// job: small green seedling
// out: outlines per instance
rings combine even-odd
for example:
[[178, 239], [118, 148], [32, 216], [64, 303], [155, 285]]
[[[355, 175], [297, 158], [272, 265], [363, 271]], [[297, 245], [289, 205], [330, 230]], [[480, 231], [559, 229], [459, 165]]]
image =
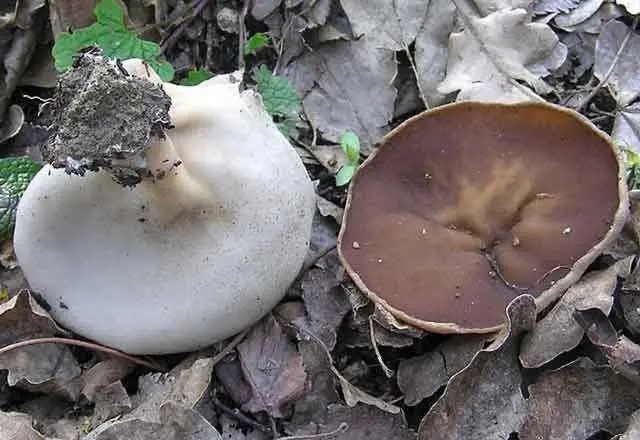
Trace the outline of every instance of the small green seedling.
[[302, 109], [302, 102], [291, 82], [285, 77], [274, 75], [266, 65], [261, 65], [255, 72], [253, 77], [256, 83], [256, 89], [262, 97], [265, 109], [274, 119], [282, 132], [286, 135], [292, 135], [296, 124], [299, 120]]
[[194, 86], [199, 84], [215, 76], [215, 74], [207, 69], [201, 68], [193, 69], [188, 72], [186, 77], [180, 81], [180, 85], [189, 86]]
[[624, 149], [626, 156], [628, 164], [627, 177], [627, 184], [630, 190], [636, 189], [640, 189], [640, 155], [629, 149]]
[[359, 165], [360, 157], [360, 143], [357, 134], [351, 131], [344, 132], [340, 139], [341, 146], [347, 157], [348, 162], [339, 169], [336, 175], [336, 186], [343, 186], [349, 183], [354, 175]]
[[62, 32], [57, 35], [52, 52], [55, 62], [55, 66], [58, 71], [64, 71], [72, 66], [74, 57], [82, 49], [94, 46], [100, 47], [105, 56], [122, 60], [137, 58], [144, 60], [151, 66], [164, 81], [173, 80], [174, 70], [170, 63], [158, 59], [161, 53], [160, 46], [154, 42], [141, 40], [135, 32], [126, 27], [124, 13], [119, 4], [116, 0], [99, 0], [94, 11], [97, 21], [90, 26], [70, 32]]
[[252, 35], [246, 42], [244, 48], [244, 52], [245, 56], [250, 55], [255, 55], [259, 51], [269, 46], [271, 41], [269, 35], [266, 33], [259, 32]]

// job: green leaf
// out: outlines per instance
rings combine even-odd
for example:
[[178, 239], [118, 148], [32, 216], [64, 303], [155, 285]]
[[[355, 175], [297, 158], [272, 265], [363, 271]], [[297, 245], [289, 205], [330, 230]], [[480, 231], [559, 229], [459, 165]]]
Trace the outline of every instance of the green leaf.
[[207, 69], [201, 68], [193, 69], [188, 72], [186, 77], [181, 80], [180, 83], [181, 85], [190, 86], [194, 86], [203, 82], [215, 76], [215, 74]]
[[0, 239], [9, 239], [15, 225], [15, 214], [18, 203], [29, 183], [35, 175], [40, 170], [41, 165], [27, 157], [12, 157], [0, 159]]
[[357, 164], [359, 160], [360, 148], [360, 143], [357, 134], [351, 131], [346, 131], [348, 132], [343, 133], [340, 139], [340, 143], [350, 162], [356, 164]]
[[357, 165], [353, 164], [346, 164], [340, 168], [336, 175], [336, 186], [344, 186], [350, 182], [357, 169]]
[[71, 33], [62, 32], [57, 35], [52, 52], [55, 62], [55, 66], [58, 71], [63, 71], [71, 67], [73, 63], [73, 58], [81, 49], [93, 46], [101, 47], [105, 56], [124, 60], [134, 58], [139, 58], [145, 61], [153, 68], [163, 81], [169, 81], [173, 79], [174, 69], [168, 62], [159, 60], [161, 50], [158, 44], [140, 39], [137, 35], [126, 28], [124, 13], [116, 0], [100, 0], [96, 6], [95, 11], [97, 22], [88, 27], [75, 30]]
[[271, 71], [264, 65], [261, 65], [254, 74], [254, 78], [258, 92], [262, 95], [265, 110], [273, 117], [294, 118], [298, 118], [302, 107], [301, 101], [296, 91], [287, 78], [273, 75]]
[[259, 32], [254, 34], [249, 38], [245, 44], [244, 49], [244, 54], [247, 55], [255, 54], [259, 51], [267, 47], [270, 43], [270, 38], [268, 34]]
[[636, 166], [640, 165], [640, 155], [629, 149], [624, 149], [625, 154], [630, 166]]

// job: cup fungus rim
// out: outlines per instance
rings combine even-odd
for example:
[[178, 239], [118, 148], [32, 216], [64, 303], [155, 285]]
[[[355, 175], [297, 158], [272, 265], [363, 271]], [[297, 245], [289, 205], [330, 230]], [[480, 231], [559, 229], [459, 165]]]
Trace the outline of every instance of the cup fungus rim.
[[378, 307], [382, 308], [401, 321], [420, 329], [435, 333], [448, 334], [474, 333], [479, 334], [494, 333], [504, 328], [506, 321], [506, 313], [503, 323], [499, 325], [479, 328], [468, 328], [455, 322], [439, 322], [422, 320], [392, 305], [373, 290], [369, 288], [348, 260], [343, 251], [343, 241], [353, 198], [353, 192], [358, 180], [359, 171], [368, 166], [385, 147], [390, 144], [391, 139], [408, 126], [438, 113], [459, 109], [503, 108], [508, 109], [540, 108], [550, 111], [560, 112], [575, 119], [594, 135], [600, 137], [613, 152], [618, 168], [617, 176], [618, 202], [611, 224], [605, 236], [574, 262], [568, 273], [538, 295], [535, 300], [538, 313], [546, 309], [561, 297], [567, 289], [577, 282], [595, 259], [611, 246], [621, 231], [629, 215], [629, 192], [626, 182], [626, 167], [622, 149], [616, 145], [609, 135], [600, 129], [584, 116], [576, 111], [559, 105], [546, 102], [532, 102], [506, 103], [475, 101], [459, 101], [426, 110], [407, 119], [383, 136], [377, 143], [376, 148], [363, 162], [349, 184], [341, 225], [337, 240], [338, 255], [349, 276], [360, 290]]

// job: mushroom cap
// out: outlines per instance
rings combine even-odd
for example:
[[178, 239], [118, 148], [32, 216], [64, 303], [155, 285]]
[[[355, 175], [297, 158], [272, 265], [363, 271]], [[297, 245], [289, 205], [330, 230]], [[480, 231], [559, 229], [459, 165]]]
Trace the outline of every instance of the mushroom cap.
[[622, 228], [628, 212], [628, 197], [620, 155], [607, 136], [577, 113], [554, 105], [540, 103], [498, 104], [463, 102], [440, 107], [411, 118], [384, 137], [376, 151], [363, 164], [350, 185], [338, 246], [340, 256], [347, 271], [359, 288], [401, 320], [428, 331], [443, 333], [481, 333], [495, 331], [503, 326], [506, 306], [515, 297], [527, 292], [535, 297], [540, 310], [550, 304], [581, 276], [588, 266], [613, 240]]
[[163, 85], [172, 100], [171, 115], [175, 128], [167, 133], [167, 139], [151, 146], [148, 151], [151, 164], [181, 163], [158, 181], [143, 181], [133, 188], [121, 187], [105, 171], [89, 172], [83, 178], [46, 165], [34, 178], [19, 204], [15, 236], [15, 251], [30, 286], [48, 302], [53, 316], [61, 324], [90, 339], [135, 354], [154, 354], [190, 351], [226, 338], [254, 323], [275, 306], [297, 274], [306, 255], [315, 205], [314, 188], [296, 152], [264, 111], [260, 97], [251, 91], [239, 92], [237, 79], [231, 75], [220, 75], [195, 87]]

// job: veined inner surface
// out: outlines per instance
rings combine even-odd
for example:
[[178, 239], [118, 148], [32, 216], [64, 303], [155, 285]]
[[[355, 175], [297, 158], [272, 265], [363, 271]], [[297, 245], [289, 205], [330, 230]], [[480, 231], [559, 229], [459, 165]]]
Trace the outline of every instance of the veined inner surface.
[[[523, 290], [533, 287], [530, 278], [516, 274], [523, 269], [515, 267], [518, 261], [510, 261], [498, 257], [507, 247], [517, 248], [524, 243], [536, 240], [555, 232], [560, 236], [568, 227], [552, 219], [553, 208], [559, 203], [561, 197], [557, 194], [549, 193], [536, 193], [532, 174], [535, 170], [527, 169], [521, 160], [506, 161], [498, 158], [493, 166], [487, 181], [473, 181], [462, 174], [457, 183], [457, 200], [454, 205], [446, 207], [434, 216], [434, 220], [442, 226], [473, 238], [474, 247], [485, 256], [496, 277], [512, 288]], [[545, 274], [537, 273], [536, 283], [541, 282]], [[538, 268], [534, 266], [529, 268], [531, 272], [538, 272]], [[429, 184], [430, 177], [424, 183]]]
[[611, 226], [618, 204], [618, 166], [615, 154], [605, 140], [572, 116], [540, 106], [505, 107], [468, 105], [466, 109], [445, 109], [409, 124], [389, 138], [378, 153], [359, 172], [355, 179], [341, 242], [341, 252], [366, 289], [387, 302], [391, 306], [419, 320], [435, 322], [454, 322], [469, 328], [497, 326], [504, 319], [504, 308], [512, 298], [524, 292], [537, 295], [568, 273], [573, 264], [603, 238]]

